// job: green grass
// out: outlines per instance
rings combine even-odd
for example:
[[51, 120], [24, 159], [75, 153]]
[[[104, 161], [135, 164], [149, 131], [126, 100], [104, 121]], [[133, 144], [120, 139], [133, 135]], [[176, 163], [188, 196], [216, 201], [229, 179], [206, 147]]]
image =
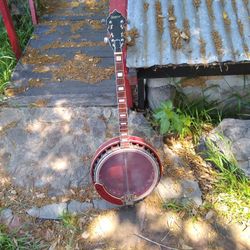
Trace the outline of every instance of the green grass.
[[0, 249], [3, 250], [17, 250], [15, 249], [24, 250], [28, 250], [26, 249], [32, 250], [36, 250], [45, 249], [46, 246], [39, 241], [40, 240], [35, 240], [31, 235], [27, 233], [19, 234], [15, 231], [11, 232], [7, 232], [7, 231], [6, 227], [0, 224]]
[[246, 177], [244, 173], [238, 166], [236, 160], [232, 156], [230, 157], [225, 156], [214, 144], [214, 143], [208, 140], [206, 144], [208, 149], [205, 153], [207, 156], [205, 160], [211, 163], [219, 170], [217, 180], [215, 184], [212, 197], [213, 201], [214, 208], [221, 214], [231, 220], [250, 225], [250, 180]]
[[61, 223], [62, 221], [62, 226], [66, 228], [68, 231], [67, 240], [67, 244], [65, 247], [66, 250], [70, 250], [75, 248], [74, 247], [75, 241], [77, 236], [81, 231], [79, 227], [79, 223], [77, 215], [68, 212], [64, 212], [60, 217]]
[[[218, 214], [222, 215], [231, 220], [250, 225], [250, 181], [239, 167], [233, 155], [229, 156], [220, 151], [209, 139], [207, 142], [207, 149], [204, 153], [207, 162], [210, 162], [217, 170], [217, 175], [216, 180], [210, 195], [206, 202], [209, 202]], [[175, 129], [170, 129], [173, 113], [180, 120], [180, 115], [183, 117], [187, 117], [190, 121], [188, 128], [192, 135], [193, 140], [196, 145], [199, 141], [201, 136], [204, 132], [208, 132], [225, 118], [229, 117], [234, 118], [245, 118], [250, 116], [242, 112], [250, 105], [250, 94], [246, 91], [243, 99], [234, 92], [226, 101], [229, 103], [234, 100], [237, 104], [234, 110], [230, 104], [220, 111], [218, 102], [208, 102], [205, 97], [188, 103], [184, 95], [179, 94], [179, 102], [175, 104], [176, 108], [171, 105], [165, 103], [155, 112], [154, 116], [163, 133], [168, 133], [175, 132], [181, 137], [181, 130]], [[190, 210], [190, 207], [186, 207], [174, 201], [163, 205], [165, 209], [172, 210], [178, 212], [182, 211], [186, 212]]]
[[[0, 19], [0, 45], [1, 43], [0, 52], [0, 102], [4, 97], [4, 91], [9, 83], [11, 76], [13, 70], [17, 62], [11, 48], [6, 30], [4, 25], [2, 19]], [[28, 7], [28, 5], [27, 4], [25, 13], [17, 18], [15, 19], [14, 17], [14, 22], [16, 30], [20, 43], [21, 48], [24, 49], [33, 31], [33, 26]]]
[[185, 212], [185, 214], [189, 216], [193, 216], [193, 210], [195, 207], [195, 205], [190, 201], [183, 202], [173, 199], [172, 201], [164, 202], [163, 204], [163, 208], [167, 210], [173, 211], [177, 213], [181, 212]]

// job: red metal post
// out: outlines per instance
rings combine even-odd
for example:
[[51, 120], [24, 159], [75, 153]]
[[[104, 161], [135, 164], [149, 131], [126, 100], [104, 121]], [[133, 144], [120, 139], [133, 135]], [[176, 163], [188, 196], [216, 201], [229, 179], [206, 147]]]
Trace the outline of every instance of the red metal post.
[[21, 49], [17, 35], [13, 24], [12, 19], [9, 8], [8, 9], [7, 1], [5, 0], [0, 0], [0, 11], [2, 15], [5, 26], [8, 33], [9, 38], [13, 51], [14, 52], [17, 59], [19, 59], [21, 56]]
[[[110, 13], [116, 10], [122, 14], [126, 19], [127, 17], [127, 0], [110, 0]], [[129, 83], [128, 76], [128, 70], [126, 67], [124, 71], [125, 75], [125, 82], [127, 98], [127, 102], [128, 108], [131, 108], [133, 106], [132, 95], [131, 87]], [[124, 57], [125, 59], [127, 55], [126, 50], [126, 46], [123, 50]], [[124, 61], [124, 65], [126, 65], [126, 58]]]
[[31, 12], [32, 20], [33, 24], [36, 25], [38, 24], [38, 20], [37, 16], [35, 3], [34, 0], [29, 0], [30, 12]]

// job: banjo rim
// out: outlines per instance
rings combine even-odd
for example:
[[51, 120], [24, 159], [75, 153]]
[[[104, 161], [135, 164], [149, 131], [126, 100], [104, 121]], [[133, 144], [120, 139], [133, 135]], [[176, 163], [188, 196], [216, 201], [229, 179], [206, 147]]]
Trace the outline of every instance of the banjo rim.
[[[121, 152], [125, 150], [130, 151], [138, 151], [149, 159], [154, 170], [155, 174], [154, 180], [150, 187], [142, 194], [132, 201], [136, 202], [143, 199], [149, 195], [153, 190], [159, 181], [162, 174], [162, 167], [161, 163], [160, 158], [155, 149], [143, 139], [139, 137], [133, 136], [129, 136], [128, 140], [129, 140], [130, 144], [138, 145], [139, 147], [134, 148], [130, 146], [126, 147], [120, 147], [120, 137], [116, 137], [109, 140], [102, 144], [97, 150], [94, 158], [91, 164], [91, 171], [92, 181], [94, 184], [97, 191], [101, 197], [105, 199], [109, 195], [115, 197], [108, 192], [103, 185], [100, 193], [100, 188], [101, 184], [98, 181], [97, 174], [97, 170], [99, 173], [103, 165], [102, 162], [106, 160], [119, 151]], [[125, 202], [120, 198], [116, 197], [121, 202]], [[113, 147], [113, 153], [111, 151]], [[146, 152], [149, 150], [151, 152]], [[109, 201], [112, 203], [114, 202]], [[105, 156], [106, 153], [106, 158]]]

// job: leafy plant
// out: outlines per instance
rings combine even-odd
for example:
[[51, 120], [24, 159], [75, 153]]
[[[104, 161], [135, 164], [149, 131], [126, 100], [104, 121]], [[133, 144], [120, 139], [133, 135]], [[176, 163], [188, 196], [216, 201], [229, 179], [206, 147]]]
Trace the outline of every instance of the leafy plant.
[[181, 137], [183, 137], [182, 138], [191, 133], [190, 129], [192, 124], [192, 118], [184, 113], [179, 109], [174, 108], [173, 103], [169, 100], [161, 104], [160, 108], [156, 110], [153, 116], [158, 122], [160, 126], [160, 133], [164, 135], [168, 133], [175, 133]]

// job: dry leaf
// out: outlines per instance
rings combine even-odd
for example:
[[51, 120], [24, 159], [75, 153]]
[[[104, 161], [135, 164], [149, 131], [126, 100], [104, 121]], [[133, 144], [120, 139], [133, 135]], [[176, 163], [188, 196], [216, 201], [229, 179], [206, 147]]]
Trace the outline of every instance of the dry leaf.
[[224, 10], [223, 14], [223, 18], [226, 19], [228, 18], [228, 16], [226, 12]]

